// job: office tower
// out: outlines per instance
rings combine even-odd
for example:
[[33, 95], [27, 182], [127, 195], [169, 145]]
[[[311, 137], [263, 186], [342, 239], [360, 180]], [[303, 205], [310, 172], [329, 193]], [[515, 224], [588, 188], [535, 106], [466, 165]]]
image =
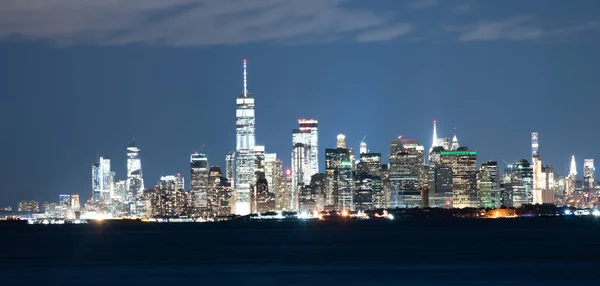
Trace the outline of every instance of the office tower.
[[61, 218], [65, 218], [68, 219], [74, 218], [73, 213], [71, 206], [71, 199], [70, 195], [66, 194], [60, 194], [58, 203], [57, 208], [57, 213]]
[[277, 159], [276, 153], [266, 153], [265, 156], [265, 164], [264, 162], [265, 175], [269, 188], [270, 192], [275, 195], [275, 210], [279, 211], [283, 210], [287, 210], [287, 206], [289, 206], [289, 202], [291, 198], [287, 195], [285, 184], [285, 180], [283, 176], [283, 168], [281, 160]]
[[211, 199], [209, 192], [209, 163], [205, 154], [194, 153], [190, 155], [190, 195], [192, 199], [192, 203], [194, 208], [194, 213], [201, 216], [209, 216], [211, 207], [209, 203]]
[[543, 167], [539, 151], [538, 132], [532, 132], [531, 135], [532, 145], [531, 143], [532, 149], [532, 158], [533, 180], [533, 204], [541, 204], [543, 201], [542, 196], [544, 181], [542, 170]]
[[293, 130], [292, 139], [292, 145], [293, 149], [292, 156], [292, 170], [294, 182], [292, 183], [296, 186], [301, 186], [309, 183], [311, 176], [319, 172], [318, 163], [318, 121], [313, 119], [298, 119], [298, 128]]
[[[354, 195], [354, 207], [358, 210], [364, 210], [367, 208], [384, 208], [386, 204], [382, 181], [381, 166], [381, 153], [362, 153], [360, 156], [360, 161], [357, 165], [356, 178], [356, 191]], [[371, 201], [367, 201], [370, 197]]]
[[255, 164], [255, 112], [254, 108], [255, 104], [252, 94], [247, 91], [246, 68], [246, 61], [244, 58], [243, 67], [243, 91], [236, 100], [236, 141], [235, 164], [235, 172], [234, 185], [236, 202], [235, 205], [235, 213], [239, 215], [245, 215], [250, 213], [250, 195], [255, 179], [255, 172], [254, 168]]
[[127, 148], [127, 180], [128, 190], [127, 195], [128, 201], [126, 202], [129, 206], [130, 215], [141, 216], [145, 215], [145, 203], [142, 199], [144, 191], [144, 183], [142, 171], [141, 160], [139, 156], [140, 149], [136, 146], [134, 138]]
[[23, 200], [18, 203], [18, 211], [21, 212], [36, 212], [34, 213], [40, 212], [39, 205], [40, 204], [36, 201], [32, 200], [28, 201]]
[[511, 175], [512, 195], [513, 202], [512, 207], [520, 207], [526, 204], [533, 204], [533, 168], [529, 162], [525, 159], [522, 159], [515, 164]]
[[80, 202], [80, 198], [78, 193], [72, 193], [70, 197], [71, 201], [70, 204], [74, 212], [75, 211], [79, 211], [81, 208]]
[[112, 192], [113, 186], [113, 173], [111, 172], [110, 159], [108, 158], [99, 157], [97, 162], [93, 164], [92, 169], [92, 182], [93, 196], [92, 198], [95, 203], [100, 201], [108, 203], [110, 200], [110, 196]]
[[422, 181], [424, 169], [424, 147], [414, 140], [399, 139], [401, 141], [393, 140], [391, 146], [391, 153], [389, 157], [390, 202], [390, 208], [406, 208], [423, 207], [423, 202], [421, 192], [425, 182]]
[[346, 138], [344, 134], [338, 134], [337, 137], [337, 143], [336, 147], [339, 148], [346, 148]]
[[281, 208], [280, 210], [285, 210], [290, 211], [294, 209], [294, 208], [297, 204], [297, 199], [296, 201], [294, 195], [293, 196], [294, 190], [292, 174], [292, 173], [291, 169], [287, 169], [285, 172], [285, 193], [288, 198], [287, 203], [285, 200], [285, 196], [283, 199], [282, 197]]
[[476, 162], [477, 152], [471, 150], [467, 147], [460, 147], [455, 150], [449, 151], [440, 151], [440, 157], [441, 165], [448, 167], [452, 170], [452, 207], [459, 208], [478, 207], [479, 203], [477, 196], [477, 166]]
[[306, 146], [302, 143], [296, 143], [293, 147], [291, 164], [292, 162], [291, 176], [292, 180], [291, 184], [292, 210], [297, 211], [298, 207], [299, 193], [304, 185], [308, 183], [305, 179], [304, 173], [305, 171], [306, 165], [305, 163], [307, 155], [307, 150]]
[[[427, 171], [429, 206], [437, 208], [448, 208], [452, 207], [452, 190], [453, 186], [452, 181], [452, 170], [449, 166], [429, 164]], [[438, 159], [442, 159], [440, 154], [442, 147], [437, 146], [431, 154], [433, 159], [435, 155]]]
[[512, 177], [512, 171], [510, 172], [506, 172], [502, 177], [500, 181], [500, 205], [504, 207], [513, 207], [513, 195], [512, 180], [511, 175]]
[[189, 198], [188, 199], [189, 193], [184, 191], [184, 178], [180, 174], [172, 175], [162, 176], [154, 190], [148, 190], [145, 195], [146, 205], [145, 209], [147, 217], [176, 217], [187, 214]]
[[268, 212], [275, 211], [275, 194], [269, 190], [268, 182], [265, 176], [264, 172], [257, 172], [256, 193], [256, 213], [263, 213]]
[[114, 183], [114, 188], [113, 195], [112, 199], [122, 203], [126, 202], [130, 200], [131, 199], [127, 197], [128, 193], [128, 187], [127, 180], [119, 180], [115, 182]]
[[576, 163], [574, 155], [573, 155], [571, 159], [570, 168], [569, 174], [566, 181], [566, 194], [565, 194], [567, 199], [571, 197], [574, 193], [575, 192], [576, 176], [577, 176]]
[[352, 167], [350, 149], [337, 147], [336, 149], [329, 148], [325, 150], [326, 156], [326, 188], [325, 203], [327, 209], [340, 210], [348, 210], [353, 208], [353, 190]]
[[457, 137], [458, 136], [454, 135], [452, 141], [451, 150], [454, 151], [458, 150], [460, 147], [460, 145], [458, 143]]
[[225, 176], [227, 178], [229, 182], [234, 182], [235, 174], [235, 152], [229, 152], [226, 156]]
[[211, 207], [211, 214], [217, 217], [228, 216], [232, 213], [233, 198], [232, 193], [231, 186], [229, 182], [226, 177], [222, 176], [221, 170], [218, 166], [214, 166], [210, 168], [209, 175], [209, 187], [211, 195], [213, 201], [209, 204]]
[[366, 142], [362, 141], [361, 140], [359, 151], [359, 157], [362, 154], [364, 154], [368, 152], [367, 146]]
[[593, 192], [595, 188], [595, 181], [594, 174], [595, 170], [594, 163], [594, 159], [584, 159], [583, 178], [584, 178], [583, 183], [583, 192], [588, 193]]
[[561, 176], [555, 176], [554, 200], [554, 202], [555, 206], [562, 206], [566, 204], [566, 188], [568, 184], [566, 178]]
[[482, 162], [479, 172], [479, 178], [478, 182], [479, 196], [478, 194], [479, 202], [479, 206], [485, 208], [498, 208], [501, 206], [499, 173], [498, 172], [498, 163], [495, 161], [489, 161], [485, 162]]
[[541, 190], [541, 204], [554, 204], [555, 196], [555, 181], [554, 166], [542, 166], [541, 172], [539, 178]]
[[299, 212], [310, 212], [319, 211], [324, 209], [325, 200], [326, 182], [326, 177], [324, 173], [319, 173], [313, 175], [309, 184], [304, 186], [300, 189], [299, 198]]

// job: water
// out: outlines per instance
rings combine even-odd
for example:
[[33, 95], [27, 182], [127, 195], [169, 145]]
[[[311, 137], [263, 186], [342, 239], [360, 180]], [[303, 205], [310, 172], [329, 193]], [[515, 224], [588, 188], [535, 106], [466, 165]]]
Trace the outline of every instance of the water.
[[88, 225], [0, 225], [0, 285], [174, 285], [178, 283], [185, 285], [367, 285], [387, 283], [391, 285], [534, 285], [600, 285], [600, 224], [596, 218], [573, 218], [544, 219], [470, 220], [355, 221], [339, 222], [299, 221], [263, 221], [192, 224]]

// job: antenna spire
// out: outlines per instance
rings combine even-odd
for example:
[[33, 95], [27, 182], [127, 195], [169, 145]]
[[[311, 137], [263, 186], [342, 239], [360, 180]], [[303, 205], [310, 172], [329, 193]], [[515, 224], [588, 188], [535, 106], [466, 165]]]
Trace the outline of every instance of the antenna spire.
[[243, 91], [244, 97], [247, 97], [247, 74], [246, 67], [247, 69], [246, 63], [246, 59], [244, 59], [243, 62]]

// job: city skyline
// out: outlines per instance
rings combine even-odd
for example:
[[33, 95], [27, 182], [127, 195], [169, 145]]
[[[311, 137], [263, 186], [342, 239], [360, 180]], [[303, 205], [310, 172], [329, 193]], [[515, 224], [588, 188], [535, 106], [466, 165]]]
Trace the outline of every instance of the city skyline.
[[[498, 10], [494, 4], [465, 1], [467, 9], [452, 9], [459, 4], [438, 1], [437, 5], [418, 9], [405, 19], [390, 19], [391, 23], [374, 23], [373, 29], [384, 29], [399, 23], [413, 23], [411, 33], [382, 40], [382, 33], [369, 33], [371, 41], [355, 40], [364, 30], [339, 32], [338, 26], [327, 29], [325, 35], [338, 40], [309, 41], [292, 33], [283, 38], [246, 37], [237, 42], [198, 43], [181, 46], [176, 40], [161, 43], [146, 39], [134, 44], [103, 43], [100, 39], [83, 41], [51, 31], [65, 31], [52, 25], [38, 34], [18, 23], [0, 31], [0, 54], [4, 56], [1, 68], [3, 103], [0, 124], [7, 134], [0, 144], [3, 151], [0, 170], [6, 182], [0, 196], [0, 203], [13, 205], [20, 200], [53, 201], [60, 193], [80, 193], [83, 202], [91, 192], [90, 167], [98, 154], [110, 158], [116, 181], [126, 179], [125, 147], [134, 137], [138, 141], [146, 188], [153, 186], [162, 175], [180, 173], [188, 178], [189, 155], [195, 150], [207, 155], [209, 162], [225, 170], [225, 154], [235, 149], [235, 122], [232, 101], [241, 91], [239, 60], [247, 57], [251, 74], [250, 87], [256, 101], [256, 145], [266, 146], [266, 152], [277, 154], [286, 169], [290, 167], [290, 133], [300, 118], [319, 120], [319, 169], [324, 170], [324, 149], [336, 147], [336, 134], [345, 133], [348, 146], [358, 151], [362, 137], [373, 152], [381, 152], [384, 163], [390, 140], [399, 136], [418, 139], [428, 151], [432, 119], [438, 122], [438, 137], [452, 137], [455, 129], [461, 143], [477, 151], [478, 164], [489, 160], [514, 162], [523, 158], [531, 160], [530, 132], [539, 132], [541, 154], [545, 165], [554, 165], [556, 174], [568, 174], [571, 155], [577, 157], [577, 178], [582, 179], [584, 159], [599, 159], [600, 151], [594, 145], [600, 137], [587, 123], [597, 121], [600, 87], [596, 81], [599, 43], [594, 0], [583, 3], [543, 2], [545, 9], [537, 9], [542, 2], [508, 3]], [[408, 5], [382, 2], [371, 5], [317, 4], [341, 17], [357, 12], [361, 15], [380, 15], [390, 8], [409, 12]], [[11, 12], [27, 20], [28, 10]], [[94, 30], [92, 22], [77, 27]]]

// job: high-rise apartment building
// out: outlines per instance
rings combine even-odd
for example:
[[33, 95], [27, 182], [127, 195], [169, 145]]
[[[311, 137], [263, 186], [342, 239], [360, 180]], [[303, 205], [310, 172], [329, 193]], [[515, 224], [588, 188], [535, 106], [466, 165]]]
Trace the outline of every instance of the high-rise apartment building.
[[34, 213], [40, 212], [39, 203], [39, 202], [33, 200], [27, 201], [23, 200], [18, 203], [18, 211], [21, 212], [36, 212]]
[[247, 82], [246, 61], [244, 58], [243, 67], [243, 91], [236, 100], [236, 141], [235, 164], [235, 172], [234, 185], [236, 202], [235, 205], [235, 213], [241, 215], [249, 214], [251, 210], [250, 205], [250, 196], [255, 180], [255, 121], [255, 112], [254, 108], [255, 104], [252, 94], [247, 91]]

